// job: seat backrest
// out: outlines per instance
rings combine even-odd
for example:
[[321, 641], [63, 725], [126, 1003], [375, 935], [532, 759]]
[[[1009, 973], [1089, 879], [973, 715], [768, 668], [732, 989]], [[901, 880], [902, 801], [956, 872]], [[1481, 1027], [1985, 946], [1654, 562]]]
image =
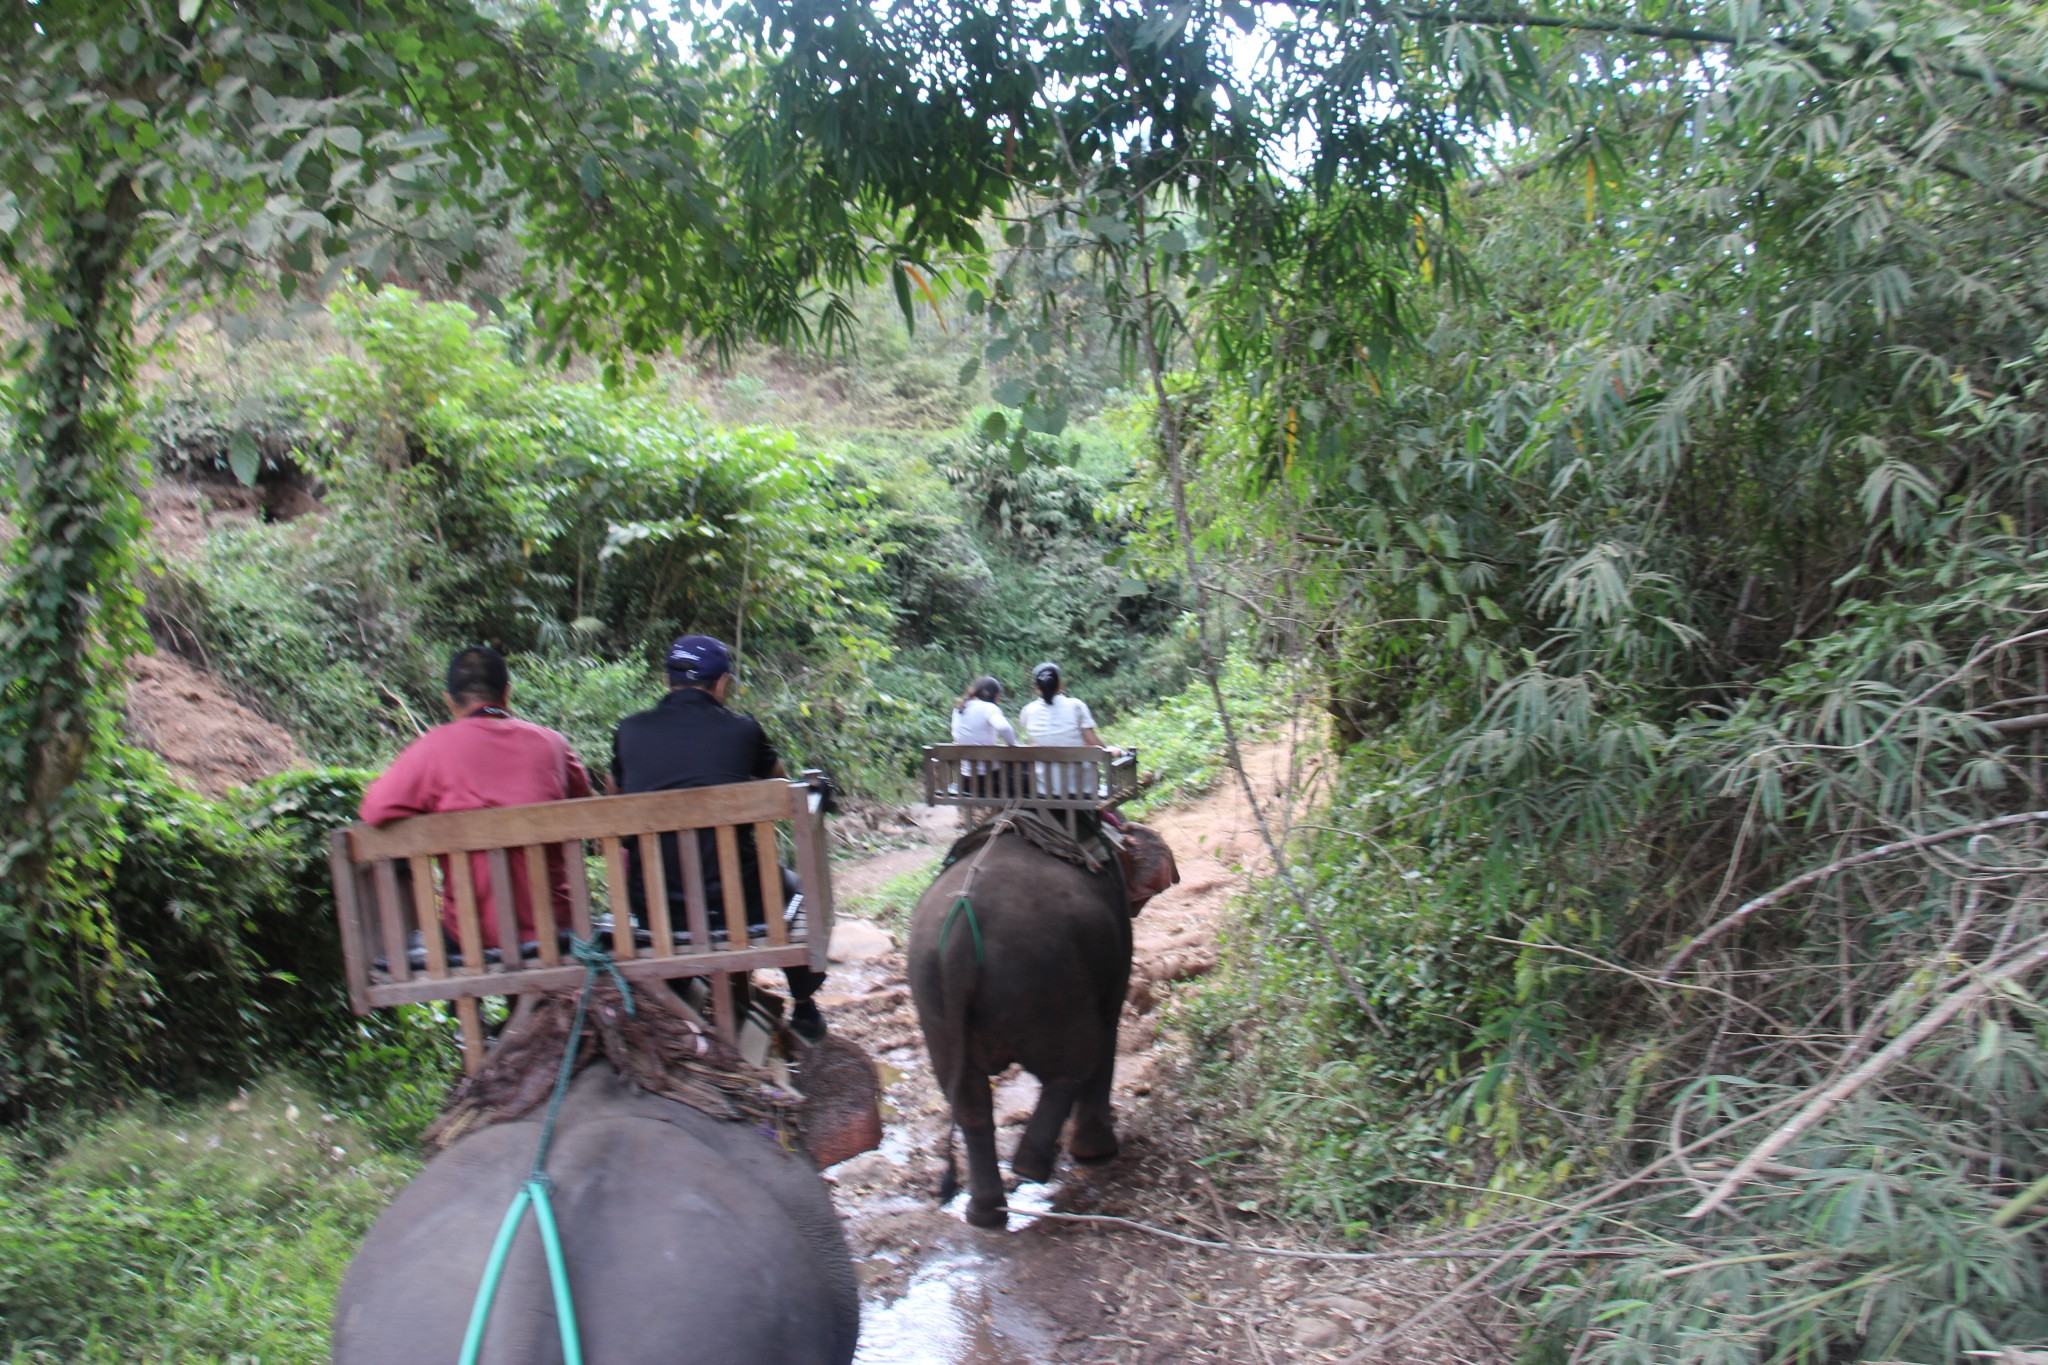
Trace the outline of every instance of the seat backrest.
[[1114, 758], [1108, 749], [1089, 746], [991, 746], [946, 744], [925, 747], [923, 773], [926, 803], [974, 808], [1028, 807], [1042, 810], [1097, 811], [1114, 807], [1139, 793], [1137, 750], [1126, 750]]
[[[724, 983], [731, 974], [766, 967], [825, 967], [834, 913], [820, 801], [808, 784], [777, 779], [724, 786], [423, 815], [379, 827], [353, 824], [332, 835], [331, 856], [349, 1002], [359, 1015], [378, 1007], [437, 1000], [456, 1001], [471, 1070], [481, 1063], [480, 996], [523, 994], [581, 983], [586, 968], [561, 952], [562, 930], [592, 941], [609, 910], [613, 959], [629, 981], [710, 976], [722, 1033], [735, 1031]], [[801, 886], [801, 914], [785, 913], [777, 831], [787, 827]], [[674, 925], [661, 841], [667, 834], [690, 834], [673, 840], [682, 878], [683, 926]], [[628, 845], [638, 850], [645, 949], [636, 943], [629, 915]], [[746, 930], [744, 881], [756, 877], [764, 921], [758, 942]], [[478, 868], [487, 879], [498, 950], [485, 952]], [[721, 887], [729, 932], [714, 934], [706, 884]], [[567, 873], [567, 923], [558, 923], [551, 864]], [[706, 870], [695, 831], [710, 831], [717, 864]], [[452, 953], [441, 929], [443, 895], [455, 918]], [[524, 946], [518, 924], [521, 905], [529, 906], [533, 933]]]

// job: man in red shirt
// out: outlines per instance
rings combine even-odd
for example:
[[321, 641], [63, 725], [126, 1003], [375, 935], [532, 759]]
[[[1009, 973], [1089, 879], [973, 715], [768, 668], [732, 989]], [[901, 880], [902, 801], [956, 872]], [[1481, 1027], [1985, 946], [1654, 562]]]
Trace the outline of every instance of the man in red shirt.
[[[452, 721], [417, 738], [365, 792], [359, 816], [374, 826], [421, 814], [518, 805], [589, 796], [593, 793], [585, 768], [562, 733], [512, 717], [509, 711], [509, 673], [504, 659], [495, 649], [480, 646], [457, 651], [448, 666], [446, 698]], [[486, 854], [470, 855], [484, 946], [500, 949], [493, 886]], [[524, 858], [511, 861], [516, 918], [522, 945], [533, 941], [535, 923]], [[559, 850], [550, 848], [547, 856], [557, 925], [569, 924], [568, 876]], [[453, 900], [444, 895], [442, 920], [451, 939], [459, 934]]]

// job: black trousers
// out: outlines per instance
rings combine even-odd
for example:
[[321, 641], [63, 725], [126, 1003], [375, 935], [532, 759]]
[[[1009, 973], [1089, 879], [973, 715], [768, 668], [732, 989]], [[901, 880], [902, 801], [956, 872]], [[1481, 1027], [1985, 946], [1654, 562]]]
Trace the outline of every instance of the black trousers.
[[[791, 999], [800, 1003], [812, 999], [826, 979], [826, 974], [801, 965], [783, 969]], [[751, 865], [743, 865], [745, 921], [748, 926], [765, 924], [768, 909], [762, 904], [758, 880]], [[704, 885], [708, 927], [731, 932], [722, 882], [714, 879]], [[668, 880], [671, 923], [679, 927], [688, 923], [679, 865]], [[629, 864], [629, 895], [635, 919], [646, 925], [646, 893], [636, 860]], [[800, 880], [790, 867], [778, 865], [784, 906], [801, 891]], [[782, 907], [776, 907], [772, 913], [782, 913]]]

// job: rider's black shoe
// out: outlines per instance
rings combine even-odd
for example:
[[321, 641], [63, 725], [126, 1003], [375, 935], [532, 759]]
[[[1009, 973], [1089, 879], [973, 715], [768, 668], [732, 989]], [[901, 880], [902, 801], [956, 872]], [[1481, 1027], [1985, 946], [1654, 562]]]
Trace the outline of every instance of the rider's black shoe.
[[807, 1042], [817, 1042], [825, 1036], [827, 1031], [826, 1023], [815, 1001], [807, 999], [795, 1002], [791, 1015], [790, 1023], [795, 1032]]

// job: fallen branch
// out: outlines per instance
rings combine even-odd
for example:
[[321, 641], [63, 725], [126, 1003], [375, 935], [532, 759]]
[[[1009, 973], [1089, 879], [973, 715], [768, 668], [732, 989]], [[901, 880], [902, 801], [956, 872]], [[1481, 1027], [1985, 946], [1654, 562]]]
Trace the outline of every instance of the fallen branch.
[[[1055, 1212], [1034, 1213], [1035, 1218], [1116, 1226], [1201, 1248], [1288, 1259], [1341, 1262], [1380, 1262], [1478, 1259], [1519, 1255], [1523, 1253], [1498, 1249], [1454, 1249], [1387, 1252], [1331, 1252], [1291, 1249], [1197, 1238], [1120, 1216]], [[1622, 1249], [1576, 1249], [1541, 1250], [1530, 1254], [1547, 1259], [1586, 1259], [1616, 1257], [1630, 1253]]]
[[1703, 931], [1674, 954], [1657, 976], [1660, 982], [1665, 982], [1700, 949], [1742, 925], [1754, 914], [1806, 888], [1846, 870], [1908, 852], [1963, 838], [2025, 824], [2048, 822], [2048, 809], [2004, 816], [1880, 845], [1801, 875], [1745, 903]]
[[1989, 993], [1996, 985], [2048, 962], [2048, 935], [2040, 935], [2022, 945], [2004, 963], [1979, 973], [1972, 982], [1956, 990], [1884, 1048], [1822, 1090], [1743, 1159], [1702, 1201], [1682, 1217], [1696, 1220], [1720, 1207], [1768, 1162], [1843, 1101], [1909, 1055], [1923, 1041], [1947, 1023], [1965, 1007]]
[[1626, 1190], [1645, 1182], [1656, 1172], [1726, 1137], [1730, 1132], [1756, 1122], [1790, 1105], [1790, 1099], [1783, 1099], [1734, 1120], [1713, 1131], [1651, 1161], [1630, 1174], [1601, 1187], [1533, 1229], [1515, 1245], [1497, 1254], [1491, 1261], [1444, 1294], [1436, 1296], [1405, 1319], [1377, 1335], [1337, 1365], [1363, 1365], [1407, 1333], [1439, 1316], [1472, 1292], [1489, 1284], [1502, 1264], [1529, 1253], [1544, 1237], [1555, 1236], [1569, 1225], [1571, 1219], [1591, 1211]]

